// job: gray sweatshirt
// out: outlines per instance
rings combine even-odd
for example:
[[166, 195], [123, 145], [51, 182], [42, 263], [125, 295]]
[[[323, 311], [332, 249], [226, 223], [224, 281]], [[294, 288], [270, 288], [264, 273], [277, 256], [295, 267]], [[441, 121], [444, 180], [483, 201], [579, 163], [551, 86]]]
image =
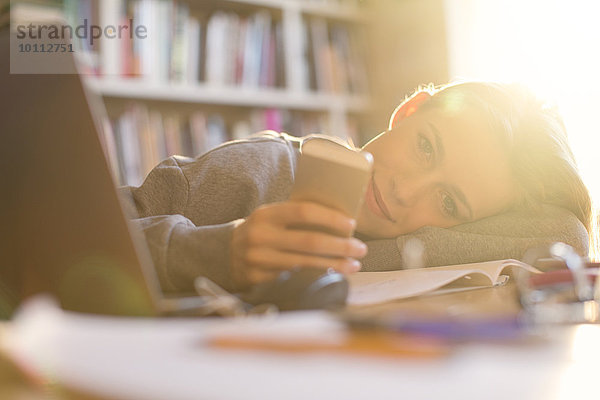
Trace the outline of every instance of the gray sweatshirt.
[[[129, 199], [134, 223], [144, 233], [163, 291], [192, 291], [195, 276], [206, 276], [225, 289], [233, 290], [229, 267], [229, 248], [233, 227], [262, 204], [286, 200], [290, 194], [301, 140], [285, 134], [268, 133], [244, 140], [229, 142], [195, 159], [176, 156], [170, 157], [153, 169], [140, 187], [124, 187], [120, 189], [123, 196]], [[369, 250], [368, 254], [363, 260], [363, 271], [383, 271], [403, 268], [402, 250], [409, 239], [418, 237], [425, 246], [425, 266], [436, 266], [510, 258], [520, 259], [528, 248], [562, 241], [571, 245], [582, 255], [588, 255], [588, 235], [583, 225], [574, 215], [563, 209], [545, 205], [535, 212], [512, 212], [449, 228], [424, 227], [410, 234], [383, 240], [366, 240]]]

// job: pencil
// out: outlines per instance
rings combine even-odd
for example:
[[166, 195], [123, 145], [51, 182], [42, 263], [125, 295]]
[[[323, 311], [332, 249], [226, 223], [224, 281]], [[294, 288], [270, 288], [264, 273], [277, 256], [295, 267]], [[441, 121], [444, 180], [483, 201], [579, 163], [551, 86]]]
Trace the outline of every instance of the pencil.
[[337, 342], [322, 342], [295, 340], [274, 340], [267, 338], [263, 338], [236, 336], [222, 336], [216, 337], [209, 341], [210, 345], [218, 348], [267, 351], [290, 353], [326, 352], [392, 358], [437, 358], [448, 354], [448, 345], [443, 341], [438, 339], [415, 336], [403, 335], [388, 332], [372, 331], [351, 331], [347, 337]]

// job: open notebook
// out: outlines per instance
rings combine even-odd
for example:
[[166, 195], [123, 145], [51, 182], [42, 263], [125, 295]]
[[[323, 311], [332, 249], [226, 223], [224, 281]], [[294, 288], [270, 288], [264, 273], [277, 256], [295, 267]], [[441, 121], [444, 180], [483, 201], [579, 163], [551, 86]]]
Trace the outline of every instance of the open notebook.
[[541, 272], [531, 266], [516, 260], [509, 259], [495, 261], [447, 266], [380, 272], [361, 272], [347, 276], [351, 287], [348, 299], [348, 305], [367, 305], [432, 293], [439, 293], [458, 290], [464, 290], [488, 287], [504, 284], [508, 279], [508, 275], [518, 268], [535, 273]]

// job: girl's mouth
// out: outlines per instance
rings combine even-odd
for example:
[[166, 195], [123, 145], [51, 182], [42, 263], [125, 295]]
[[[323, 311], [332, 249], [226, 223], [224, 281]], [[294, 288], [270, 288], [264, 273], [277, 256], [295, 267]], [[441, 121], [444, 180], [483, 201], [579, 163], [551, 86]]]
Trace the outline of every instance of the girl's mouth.
[[374, 175], [373, 175], [368, 188], [366, 201], [367, 205], [371, 210], [374, 213], [394, 223], [396, 222], [392, 217], [383, 199], [374, 179]]

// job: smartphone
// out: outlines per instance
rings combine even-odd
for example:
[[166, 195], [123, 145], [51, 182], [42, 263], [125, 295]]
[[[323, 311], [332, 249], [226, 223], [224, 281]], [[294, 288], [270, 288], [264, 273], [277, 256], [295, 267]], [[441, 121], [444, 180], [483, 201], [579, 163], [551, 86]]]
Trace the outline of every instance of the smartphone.
[[370, 153], [352, 149], [342, 144], [326, 138], [317, 137], [307, 139], [301, 144], [300, 155], [294, 183], [289, 200], [312, 201], [324, 205], [342, 212], [352, 218], [356, 218], [360, 210], [368, 184], [372, 176], [373, 158]]

